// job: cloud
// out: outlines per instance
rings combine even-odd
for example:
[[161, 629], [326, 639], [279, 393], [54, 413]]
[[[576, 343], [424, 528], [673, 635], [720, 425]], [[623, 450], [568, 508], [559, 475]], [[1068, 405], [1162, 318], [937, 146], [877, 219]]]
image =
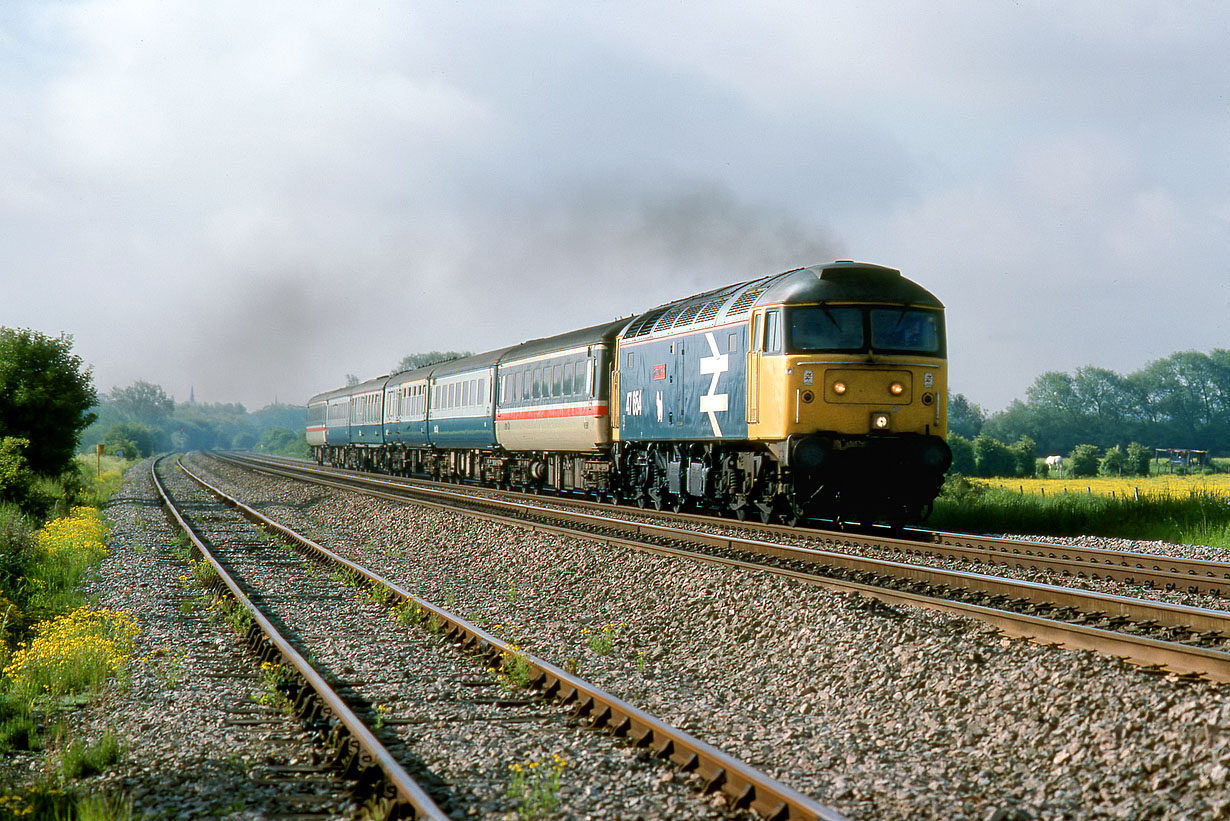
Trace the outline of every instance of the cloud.
[[[374, 374], [415, 350], [492, 347], [645, 309], [669, 299], [796, 266], [849, 256], [898, 267], [949, 303], [955, 385], [989, 408], [1002, 407], [1040, 371], [1089, 364], [1133, 368], [1145, 357], [1216, 345], [1230, 222], [1226, 186], [1230, 14], [1211, 4], [1135, 3], [1110, 10], [1091, 2], [1059, 7], [946, 0], [920, 6], [888, 2], [814, 4], [800, 0], [708, 6], [565, 4], [537, 0], [482, 9], [444, 2], [191, 3], [184, 0], [13, 1], [0, 7], [0, 105], [14, 116], [0, 120], [0, 255], [6, 262], [0, 323], [71, 332], [104, 386], [154, 380], [182, 399], [196, 381], [198, 397], [253, 404], [312, 392], [351, 373]], [[211, 336], [229, 322], [236, 342]]]

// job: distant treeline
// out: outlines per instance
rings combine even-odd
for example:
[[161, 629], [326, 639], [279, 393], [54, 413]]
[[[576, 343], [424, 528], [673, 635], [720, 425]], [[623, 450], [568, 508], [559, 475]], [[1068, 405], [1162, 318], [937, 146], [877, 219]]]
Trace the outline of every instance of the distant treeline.
[[103, 444], [109, 454], [123, 450], [126, 456], [143, 457], [164, 451], [252, 449], [287, 455], [308, 455], [304, 437], [305, 411], [303, 406], [277, 404], [249, 413], [242, 404], [177, 403], [158, 385], [136, 380], [131, 386], [113, 389], [99, 398], [96, 421], [81, 434], [80, 449], [92, 453], [97, 444]]
[[[1090, 457], [1096, 463], [1108, 456], [1126, 472], [1132, 472], [1158, 448], [1182, 448], [1207, 451], [1212, 455], [1230, 454], [1230, 350], [1217, 349], [1209, 353], [1179, 352], [1125, 376], [1097, 367], [1082, 367], [1073, 374], [1050, 371], [1039, 376], [1026, 392], [1026, 400], [1015, 400], [1007, 409], [988, 415], [960, 393], [949, 396], [949, 431], [960, 465], [953, 468], [968, 475], [1033, 475], [1036, 455], [1076, 456], [1084, 465]], [[974, 470], [959, 470], [968, 467], [967, 455], [974, 460]]]

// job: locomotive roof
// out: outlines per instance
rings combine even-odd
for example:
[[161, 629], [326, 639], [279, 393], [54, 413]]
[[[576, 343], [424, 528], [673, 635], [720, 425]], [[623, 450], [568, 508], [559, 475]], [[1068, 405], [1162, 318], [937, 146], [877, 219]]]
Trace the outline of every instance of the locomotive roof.
[[828, 264], [801, 268], [695, 295], [662, 305], [635, 318], [622, 336], [626, 340], [648, 336], [656, 336], [688, 329], [713, 326], [744, 318], [755, 306], [796, 303], [815, 303], [831, 301], [872, 302], [919, 305], [942, 309], [942, 303], [925, 289], [902, 276], [898, 270], [873, 264], [840, 261]]

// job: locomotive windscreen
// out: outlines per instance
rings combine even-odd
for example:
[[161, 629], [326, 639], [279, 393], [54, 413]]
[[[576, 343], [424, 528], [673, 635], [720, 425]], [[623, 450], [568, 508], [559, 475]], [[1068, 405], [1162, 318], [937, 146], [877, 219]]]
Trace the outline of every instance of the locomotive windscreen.
[[791, 308], [788, 323], [791, 331], [790, 350], [797, 352], [821, 351], [838, 352], [860, 352], [864, 351], [924, 353], [939, 356], [943, 355], [942, 315], [938, 311], [897, 308], [829, 307], [823, 306]]

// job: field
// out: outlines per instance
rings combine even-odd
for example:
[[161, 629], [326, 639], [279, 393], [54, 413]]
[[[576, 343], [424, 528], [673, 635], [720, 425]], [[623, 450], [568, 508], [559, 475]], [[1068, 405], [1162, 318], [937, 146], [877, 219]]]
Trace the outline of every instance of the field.
[[1149, 477], [1095, 477], [1071, 479], [974, 479], [970, 481], [986, 486], [1028, 495], [1048, 496], [1062, 494], [1081, 494], [1134, 499], [1148, 495], [1159, 498], [1185, 499], [1194, 495], [1230, 495], [1230, 474], [1216, 474], [1187, 476], [1162, 474]]
[[1198, 544], [1230, 548], [1230, 474], [1184, 476], [1164, 474], [1150, 477], [1057, 479], [982, 479], [950, 478], [936, 502], [928, 525], [943, 530], [985, 534], [1008, 533], [1039, 536], [1093, 535]]

